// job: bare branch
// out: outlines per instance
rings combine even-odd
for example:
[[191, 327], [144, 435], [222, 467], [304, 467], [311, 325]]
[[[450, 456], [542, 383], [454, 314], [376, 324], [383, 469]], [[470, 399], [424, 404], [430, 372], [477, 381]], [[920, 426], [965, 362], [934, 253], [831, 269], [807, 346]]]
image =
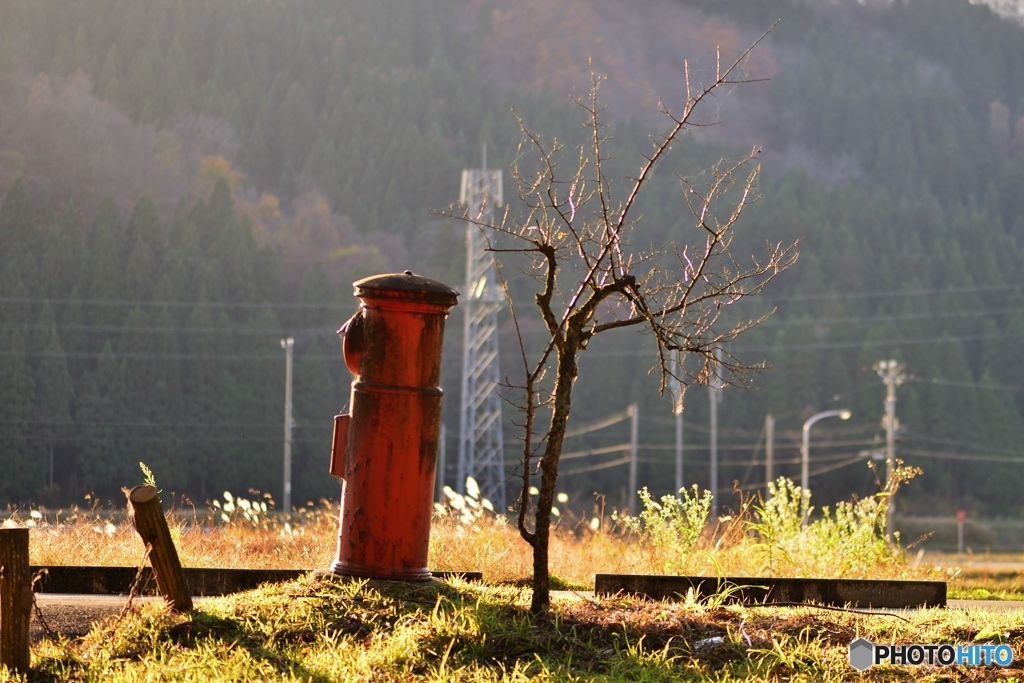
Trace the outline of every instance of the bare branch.
[[[766, 254], [741, 263], [732, 252], [734, 232], [747, 206], [756, 201], [760, 167], [754, 166], [742, 180], [738, 174], [759, 156], [757, 148], [739, 162], [715, 164], [701, 179], [680, 178], [683, 196], [694, 219], [695, 240], [679, 248], [673, 242], [644, 251], [631, 246], [629, 238], [643, 216], [637, 202], [658, 166], [686, 130], [715, 124], [698, 121], [695, 114], [721, 87], [746, 82], [733, 76], [771, 29], [725, 67], [717, 50], [713, 83], [695, 88], [688, 63], [684, 62], [686, 99], [679, 114], [673, 114], [663, 102], [658, 106], [671, 122], [667, 132], [656, 137], [620, 202], [614, 201], [606, 167], [608, 138], [598, 95], [602, 78], [592, 72], [590, 97], [575, 101], [587, 113], [588, 141], [580, 147], [572, 171], [560, 169], [563, 147], [556, 137], [547, 144], [516, 115], [522, 136], [517, 155], [510, 166], [522, 211], [506, 210], [501, 220], [488, 223], [462, 206], [445, 214], [470, 223], [493, 235], [513, 238], [488, 241], [489, 251], [523, 256], [519, 269], [537, 282], [533, 298], [547, 337], [531, 359], [507, 281], [499, 274], [515, 327], [523, 375], [521, 384], [505, 383], [522, 396], [513, 403], [522, 413], [522, 481], [517, 519], [518, 531], [534, 550], [534, 612], [547, 610], [549, 589], [547, 559], [552, 506], [580, 356], [596, 334], [633, 326], [653, 335], [655, 367], [660, 370], [662, 392], [669, 376], [678, 379], [681, 387], [718, 378], [730, 383], [765, 364], [743, 362], [723, 347], [771, 314], [735, 319], [728, 306], [758, 292], [795, 262], [797, 244], [766, 243]], [[696, 365], [674, 366], [673, 351], [696, 356]], [[539, 492], [534, 506], [530, 493], [535, 472], [539, 472]], [[520, 163], [528, 151], [536, 166]], [[543, 418], [547, 429], [536, 427]]]
[[527, 378], [527, 383], [523, 388], [526, 393], [526, 400], [522, 407], [525, 417], [523, 425], [523, 467], [522, 484], [519, 507], [517, 518], [517, 526], [522, 538], [532, 545], [535, 543], [535, 535], [526, 528], [526, 518], [529, 511], [530, 466], [533, 454], [532, 440], [534, 433], [534, 422], [536, 411], [536, 406], [533, 398], [534, 394], [528, 358], [513, 300], [509, 291], [507, 282], [498, 271], [497, 276], [502, 287], [516, 331], [520, 355], [523, 365], [524, 374]]

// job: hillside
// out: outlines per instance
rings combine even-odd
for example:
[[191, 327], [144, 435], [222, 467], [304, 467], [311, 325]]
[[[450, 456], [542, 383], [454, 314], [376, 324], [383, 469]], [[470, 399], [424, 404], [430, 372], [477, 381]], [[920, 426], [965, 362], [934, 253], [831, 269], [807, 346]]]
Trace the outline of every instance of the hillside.
[[[669, 107], [682, 97], [684, 59], [698, 82], [713, 66], [716, 45], [728, 59], [781, 20], [744, 68], [752, 81], [714, 102], [715, 125], [688, 142], [671, 171], [691, 173], [715, 159], [763, 147], [762, 199], [746, 217], [751, 251], [765, 240], [803, 239], [801, 261], [750, 310], [778, 309], [774, 319], [737, 343], [739, 355], [773, 365], [748, 391], [728, 390], [722, 404], [723, 481], [759, 482], [765, 413], [777, 417], [776, 459], [793, 461], [803, 418], [836, 405], [854, 410], [852, 421], [815, 427], [815, 456], [824, 468], [847, 463], [812, 480], [825, 500], [870, 491], [875, 479], [856, 454], [878, 447], [884, 388], [870, 365], [883, 357], [903, 360], [912, 378], [898, 389], [899, 453], [926, 472], [908, 491], [904, 510], [1016, 514], [1024, 439], [1024, 285], [1019, 277], [1024, 215], [1024, 29], [984, 6], [961, 0], [909, 0], [890, 3], [750, 3], [737, 0], [551, 1], [435, 0], [144, 3], [140, 0], [11, 0], [0, 5], [0, 282], [5, 412], [0, 418], [8, 464], [24, 474], [6, 480], [0, 499], [67, 502], [90, 490], [112, 496], [139, 458], [147, 461], [166, 485], [201, 500], [226, 488], [275, 490], [280, 428], [281, 334], [296, 336], [301, 363], [296, 393], [304, 398], [297, 498], [331, 495], [335, 485], [324, 476], [331, 415], [344, 404], [347, 381], [332, 333], [353, 307], [346, 283], [368, 273], [407, 267], [459, 286], [462, 276], [460, 229], [430, 213], [457, 199], [459, 170], [477, 163], [484, 142], [492, 165], [511, 162], [520, 136], [510, 106], [542, 134], [574, 142], [582, 132], [570, 96], [585, 93], [590, 66], [609, 77], [602, 87], [614, 133], [613, 160], [627, 174], [645, 149], [660, 97]], [[641, 481], [671, 482], [672, 415], [647, 373], [652, 357], [624, 336], [586, 353], [575, 417], [582, 423], [639, 401], [645, 436]], [[692, 390], [686, 408], [687, 479], [707, 485], [707, 400]], [[641, 235], [657, 243], [687, 220], [670, 175], [649, 198]], [[616, 469], [565, 479], [576, 505], [589, 506], [595, 489], [617, 506], [625, 493]], [[449, 331], [445, 370], [448, 434], [457, 434], [459, 310]], [[53, 342], [61, 348], [69, 382], [51, 362]], [[54, 487], [46, 488], [51, 450], [56, 460]], [[238, 463], [261, 462], [259, 478]]]

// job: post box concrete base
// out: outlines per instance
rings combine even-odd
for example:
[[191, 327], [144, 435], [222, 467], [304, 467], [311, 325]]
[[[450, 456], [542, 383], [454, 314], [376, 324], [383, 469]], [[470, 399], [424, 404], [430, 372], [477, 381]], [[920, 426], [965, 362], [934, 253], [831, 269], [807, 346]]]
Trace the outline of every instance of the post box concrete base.
[[405, 570], [397, 569], [393, 567], [371, 567], [359, 566], [346, 562], [335, 561], [330, 565], [330, 570], [334, 575], [401, 581], [430, 581], [433, 577], [432, 573], [426, 568], [420, 568]]

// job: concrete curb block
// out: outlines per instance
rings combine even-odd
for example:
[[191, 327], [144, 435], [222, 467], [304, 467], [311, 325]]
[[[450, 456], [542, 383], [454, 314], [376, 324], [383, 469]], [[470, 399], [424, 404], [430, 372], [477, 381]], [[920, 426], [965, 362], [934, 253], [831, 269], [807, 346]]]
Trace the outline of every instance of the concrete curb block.
[[599, 596], [620, 593], [645, 597], [657, 600], [681, 600], [691, 588], [699, 597], [704, 598], [727, 592], [729, 602], [741, 602], [745, 604], [812, 603], [841, 607], [845, 606], [883, 608], [945, 607], [947, 603], [947, 587], [945, 582], [936, 581], [866, 580], [803, 578], [713, 577], [597, 574], [595, 578], [595, 594]]
[[[51, 594], [121, 595], [129, 593], [138, 571], [137, 567], [49, 566], [33, 566], [29, 569], [33, 575], [45, 569], [45, 573], [35, 586], [36, 592]], [[265, 583], [279, 583], [293, 580], [312, 571], [301, 569], [255, 569], [184, 568], [183, 572], [191, 594], [195, 596], [213, 596], [224, 595], [253, 589]], [[459, 572], [437, 571], [432, 573], [434, 577], [442, 579], [461, 577], [468, 581], [479, 581], [483, 578], [481, 572]], [[155, 584], [151, 568], [147, 566], [143, 570], [140, 595], [155, 595]]]

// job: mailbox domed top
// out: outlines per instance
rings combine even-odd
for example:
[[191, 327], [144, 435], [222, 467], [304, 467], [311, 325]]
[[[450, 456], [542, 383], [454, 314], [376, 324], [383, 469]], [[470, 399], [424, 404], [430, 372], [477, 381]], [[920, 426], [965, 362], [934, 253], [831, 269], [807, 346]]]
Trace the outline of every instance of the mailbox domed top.
[[456, 305], [459, 292], [445, 284], [413, 273], [409, 271], [378, 275], [365, 278], [353, 283], [355, 297], [387, 298], [415, 301], [451, 307]]

